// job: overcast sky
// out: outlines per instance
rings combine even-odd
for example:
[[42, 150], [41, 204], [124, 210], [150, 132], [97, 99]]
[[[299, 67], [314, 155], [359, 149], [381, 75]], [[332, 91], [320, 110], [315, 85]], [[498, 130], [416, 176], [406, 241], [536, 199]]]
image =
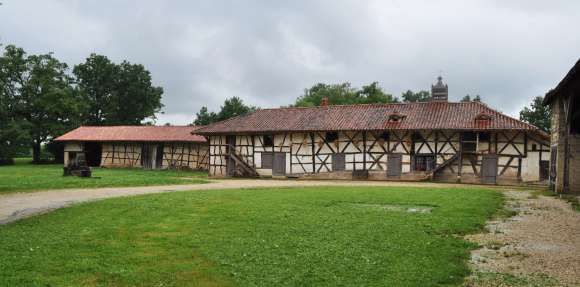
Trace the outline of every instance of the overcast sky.
[[55, 56], [72, 66], [83, 61], [91, 53], [103, 54], [118, 62], [125, 60], [143, 64], [152, 74], [155, 84], [164, 87], [164, 114], [159, 116], [158, 123], [186, 124], [191, 122], [195, 113], [204, 105], [216, 110], [227, 97], [238, 96], [251, 105], [273, 107], [289, 104], [307, 88], [318, 82], [333, 83], [348, 81], [357, 87], [377, 80], [385, 91], [397, 96], [406, 90], [429, 89], [440, 72], [449, 86], [450, 100], [456, 101], [467, 94], [478, 94], [491, 106], [513, 116], [535, 96], [542, 95], [555, 86], [580, 56], [580, 1], [533, 1], [529, 0], [495, 1], [341, 1], [337, 0], [319, 1], [97, 1], [0, 0], [0, 43], [20, 46], [30, 53], [54, 52]]

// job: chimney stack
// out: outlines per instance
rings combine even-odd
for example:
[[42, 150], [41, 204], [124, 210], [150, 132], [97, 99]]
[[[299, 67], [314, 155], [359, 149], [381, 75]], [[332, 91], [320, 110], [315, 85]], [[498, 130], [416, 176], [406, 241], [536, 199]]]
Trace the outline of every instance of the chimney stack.
[[320, 107], [321, 106], [328, 106], [329, 102], [329, 101], [328, 97], [323, 97], [321, 101]]
[[449, 101], [448, 100], [448, 86], [442, 82], [442, 77], [440, 76], [439, 75], [437, 83], [431, 87], [431, 91], [432, 101], [445, 102]]

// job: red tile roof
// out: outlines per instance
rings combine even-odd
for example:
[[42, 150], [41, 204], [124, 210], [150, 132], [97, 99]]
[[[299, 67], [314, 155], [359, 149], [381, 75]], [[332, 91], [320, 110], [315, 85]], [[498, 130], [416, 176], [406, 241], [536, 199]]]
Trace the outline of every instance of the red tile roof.
[[111, 142], [118, 141], [129, 142], [133, 141], [140, 142], [194, 142], [203, 143], [207, 141], [203, 136], [191, 133], [201, 127], [187, 126], [82, 126], [57, 138], [56, 141], [94, 141]]
[[[447, 102], [425, 102], [417, 103], [376, 104], [360, 105], [338, 105], [307, 108], [290, 108], [262, 109], [250, 114], [237, 117], [200, 128], [196, 133], [207, 135], [215, 134], [280, 132], [289, 131], [337, 131], [360, 130], [422, 130], [435, 129], [458, 130], [517, 130], [536, 131], [546, 137], [546, 134], [539, 131], [536, 127], [503, 114], [480, 102], [451, 103]], [[402, 120], [395, 122], [390, 119], [390, 115], [397, 115], [402, 116]], [[490, 121], [482, 121], [479, 116], [483, 114], [490, 116]]]

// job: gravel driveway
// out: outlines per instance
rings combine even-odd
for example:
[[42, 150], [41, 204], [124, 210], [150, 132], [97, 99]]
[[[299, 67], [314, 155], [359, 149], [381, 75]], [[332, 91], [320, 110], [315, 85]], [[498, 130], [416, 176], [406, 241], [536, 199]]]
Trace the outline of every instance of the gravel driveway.
[[22, 193], [13, 193], [5, 195], [0, 195], [0, 224], [5, 224], [23, 218], [38, 214], [44, 213], [76, 203], [114, 197], [131, 196], [144, 194], [157, 193], [192, 190], [229, 189], [270, 187], [294, 187], [317, 186], [435, 186], [443, 187], [450, 186], [458, 186], [453, 184], [411, 183], [398, 182], [342, 181], [286, 180], [227, 179], [229, 180], [213, 180], [206, 184], [138, 187], [122, 187], [90, 189], [70, 189], [45, 191]]
[[[574, 210], [569, 203], [556, 197], [535, 196], [525, 191], [506, 191], [505, 194], [507, 201], [506, 207], [518, 214], [512, 217], [488, 222], [486, 233], [468, 235], [467, 239], [477, 243], [483, 247], [472, 252], [471, 266], [477, 272], [469, 286], [511, 286], [502, 284], [501, 277], [507, 275], [515, 276], [523, 282], [519, 286], [580, 286], [580, 212]], [[489, 279], [476, 278], [478, 273], [492, 275]]]

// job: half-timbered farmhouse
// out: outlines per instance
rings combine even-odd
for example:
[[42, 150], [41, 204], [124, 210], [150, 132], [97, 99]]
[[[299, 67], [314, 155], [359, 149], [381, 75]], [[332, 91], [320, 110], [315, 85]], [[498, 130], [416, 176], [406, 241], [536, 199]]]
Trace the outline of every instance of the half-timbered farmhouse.
[[580, 193], [580, 60], [579, 60], [560, 83], [553, 90], [549, 91], [544, 99], [544, 104], [550, 106], [552, 113], [552, 121], [551, 148], [552, 164], [550, 170], [550, 183], [556, 192], [561, 193]]
[[164, 169], [168, 168], [183, 169], [207, 170], [209, 158], [207, 140], [202, 136], [191, 133], [197, 128], [189, 126], [82, 126], [63, 135], [55, 140], [65, 143], [64, 159], [65, 167], [82, 157], [89, 166], [116, 167], [141, 167], [149, 169]]
[[207, 136], [209, 143], [209, 174], [214, 177], [237, 176], [276, 176], [353, 179], [363, 178], [389, 180], [428, 180], [481, 183], [504, 183], [535, 182], [547, 179], [550, 155], [548, 135], [535, 127], [505, 115], [480, 102], [448, 103], [447, 87], [440, 80], [432, 89], [432, 100], [424, 103], [409, 103], [354, 105], [326, 105], [310, 108], [287, 108], [265, 109], [200, 128], [196, 133]]

